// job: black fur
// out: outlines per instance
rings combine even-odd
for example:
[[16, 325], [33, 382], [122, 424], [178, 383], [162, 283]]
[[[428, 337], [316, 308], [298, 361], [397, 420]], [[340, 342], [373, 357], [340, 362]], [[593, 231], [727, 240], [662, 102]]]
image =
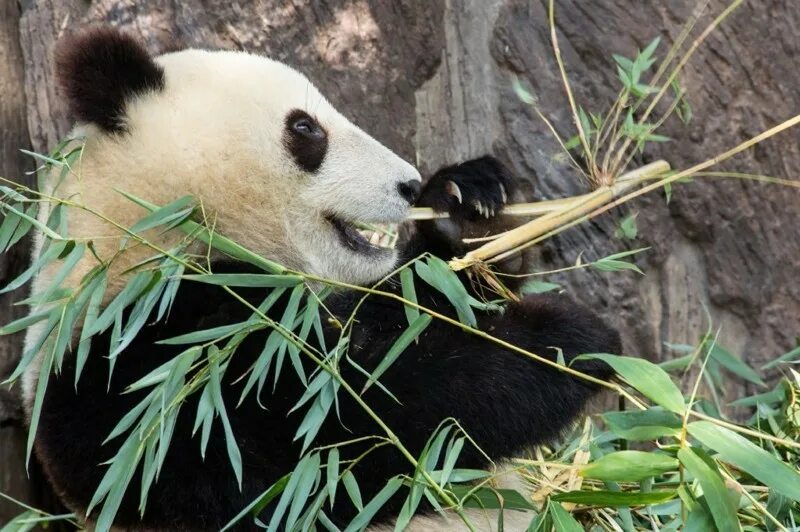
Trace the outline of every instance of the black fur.
[[[314, 118], [304, 111], [296, 109], [288, 114], [285, 120], [285, 128], [283, 138], [283, 142], [290, 155], [301, 168], [307, 172], [315, 172], [321, 165], [327, 152], [328, 144], [327, 132]], [[298, 124], [304, 124], [304, 129], [297, 128]]]
[[[513, 192], [513, 180], [507, 169], [495, 158], [486, 156], [440, 169], [429, 180], [417, 203], [422, 206], [428, 206], [438, 211], [448, 211], [452, 217], [474, 221], [484, 216], [477, 209], [477, 202], [496, 214], [499, 213], [506, 201], [502, 191], [507, 195]], [[454, 196], [445, 192], [448, 181], [457, 185], [461, 193], [461, 202]]]
[[[597, 387], [464, 332], [436, 319], [416, 342], [411, 345], [380, 380], [403, 404], [397, 404], [374, 385], [362, 396], [413, 453], [418, 454], [437, 425], [447, 417], [455, 417], [492, 459], [511, 456], [530, 446], [554, 439], [574, 420]], [[296, 463], [300, 450], [293, 437], [304, 412], [287, 414], [304, 390], [287, 360], [274, 394], [266, 388], [261, 398], [267, 409], [260, 408], [252, 394], [238, 409], [236, 405], [243, 382], [234, 383], [248, 369], [262, 349], [268, 331], [251, 334], [239, 347], [226, 371], [223, 392], [231, 422], [241, 450], [244, 467], [244, 488], [239, 492], [228, 462], [222, 427], [216, 420], [205, 460], [200, 459], [199, 437], [190, 437], [198, 399], [193, 396], [183, 405], [161, 476], [152, 488], [143, 519], [137, 512], [139, 475], [135, 476], [120, 509], [117, 522], [121, 527], [140, 527], [167, 530], [208, 530], [220, 527]], [[183, 347], [155, 344], [157, 340], [192, 331], [246, 320], [251, 312], [216, 286], [183, 282], [168, 320], [147, 326], [117, 360], [110, 391], [106, 391], [108, 334], [95, 339], [76, 394], [73, 383], [74, 359], [68, 356], [60, 375], [50, 380], [35, 446], [58, 490], [74, 505], [85, 509], [106, 468], [98, 465], [114, 455], [120, 440], [100, 445], [118, 421], [144, 394], [120, 394], [125, 386], [181, 351]], [[619, 352], [619, 336], [593, 313], [562, 295], [546, 294], [526, 297], [501, 313], [480, 313], [479, 328], [521, 347], [554, 360], [557, 356], [553, 346], [561, 347], [566, 361], [583, 352]], [[367, 370], [373, 370], [407, 323], [402, 303], [373, 296], [361, 307], [348, 354]], [[323, 445], [382, 432], [379, 428], [343, 390], [338, 394], [341, 423], [332, 411], [313, 445]], [[370, 453], [354, 471], [366, 502], [394, 474], [411, 473], [409, 463], [390, 445]], [[462, 178], [497, 186], [493, 160], [461, 167]], [[325, 303], [341, 320], [347, 317], [362, 294], [344, 291], [331, 296]], [[419, 281], [415, 287], [421, 304], [451, 315], [448, 302], [438, 293]], [[341, 488], [333, 510], [325, 509], [339, 525], [348, 522], [356, 511]], [[466, 445], [458, 467], [481, 468], [487, 465], [482, 455]], [[611, 370], [601, 363], [588, 361], [574, 365], [579, 369], [606, 378]], [[342, 375], [359, 391], [366, 379], [343, 361]], [[401, 492], [379, 513], [378, 520], [395, 515], [406, 494]], [[239, 294], [258, 305], [267, 294], [260, 289], [240, 289]], [[214, 271], [251, 271], [251, 267], [235, 263], [216, 263]], [[355, 458], [368, 446], [344, 446], [342, 459]], [[340, 330], [326, 324], [327, 345], [333, 346]], [[269, 315], [281, 317], [283, 303], [272, 308]], [[260, 517], [267, 522], [272, 507], [268, 505]], [[392, 282], [382, 288], [397, 291]]]
[[165, 81], [163, 69], [156, 64], [140, 42], [128, 35], [110, 27], [97, 27], [64, 37], [57, 45], [55, 65], [58, 83], [68, 100], [70, 112], [76, 120], [95, 124], [105, 131], [115, 133], [124, 131], [124, 121], [125, 105], [131, 98], [149, 91], [158, 91], [164, 89]]

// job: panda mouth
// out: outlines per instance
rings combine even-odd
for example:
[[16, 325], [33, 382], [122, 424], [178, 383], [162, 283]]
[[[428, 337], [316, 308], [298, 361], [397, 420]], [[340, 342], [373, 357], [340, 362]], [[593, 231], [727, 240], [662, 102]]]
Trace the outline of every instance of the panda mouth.
[[341, 219], [332, 215], [329, 215], [325, 217], [337, 233], [341, 243], [346, 247], [357, 253], [366, 254], [375, 254], [385, 252], [391, 250], [394, 246], [396, 242], [396, 235], [392, 229], [379, 226], [373, 226], [365, 224], [359, 224]]

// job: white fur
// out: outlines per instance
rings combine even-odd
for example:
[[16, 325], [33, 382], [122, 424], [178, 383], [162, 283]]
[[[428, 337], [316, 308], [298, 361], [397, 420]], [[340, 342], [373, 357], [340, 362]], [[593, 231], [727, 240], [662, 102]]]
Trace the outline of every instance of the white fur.
[[[77, 201], [128, 227], [147, 213], [113, 189], [127, 191], [161, 206], [187, 193], [197, 197], [215, 231], [285, 266], [321, 276], [356, 284], [374, 281], [392, 269], [396, 259], [393, 251], [364, 255], [345, 247], [323, 215], [332, 214], [349, 221], [396, 222], [403, 220], [409, 206], [397, 190], [398, 183], [421, 179], [416, 169], [346, 119], [319, 92], [306, 77], [283, 63], [243, 52], [186, 50], [157, 57], [166, 74], [166, 90], [143, 94], [126, 104], [126, 134], [108, 135], [89, 123], [77, 126], [71, 136], [86, 138], [82, 156], [58, 191], [59, 196]], [[294, 162], [283, 143], [286, 116], [296, 108], [312, 114], [328, 133], [328, 150], [318, 171], [308, 174]], [[106, 261], [118, 252], [120, 231], [95, 216], [73, 209], [68, 210], [69, 231], [72, 238], [93, 239], [98, 255]], [[129, 247], [111, 268], [106, 300], [118, 292], [128, 280], [118, 273], [155, 253], [142, 245]], [[30, 407], [39, 369], [38, 356], [23, 378], [24, 403]], [[73, 287], [96, 263], [96, 259], [88, 252], [65, 283]], [[49, 285], [58, 264], [42, 272], [33, 282], [34, 294]], [[167, 250], [183, 236], [177, 231], [159, 237], [148, 235]], [[28, 349], [42, 332], [42, 326], [29, 329], [25, 344]], [[41, 250], [41, 239], [38, 235], [34, 253]]]

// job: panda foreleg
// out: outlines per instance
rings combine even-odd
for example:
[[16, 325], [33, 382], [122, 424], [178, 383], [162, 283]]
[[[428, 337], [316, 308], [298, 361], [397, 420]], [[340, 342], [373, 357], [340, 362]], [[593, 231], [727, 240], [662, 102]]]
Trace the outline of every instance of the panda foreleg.
[[[509, 170], [494, 157], [484, 156], [440, 169], [428, 179], [420, 194], [417, 205], [431, 208], [436, 212], [449, 214], [447, 218], [417, 221], [414, 225], [412, 236], [403, 247], [403, 263], [423, 253], [428, 253], [445, 260], [460, 257], [479, 246], [482, 242], [469, 242], [469, 238], [500, 234], [518, 225], [518, 219], [500, 216], [502, 210], [508, 202], [516, 200], [515, 180]], [[514, 275], [527, 272], [529, 253], [521, 253], [494, 264], [492, 269], [501, 275], [499, 279], [508, 289], [515, 290], [525, 278]]]

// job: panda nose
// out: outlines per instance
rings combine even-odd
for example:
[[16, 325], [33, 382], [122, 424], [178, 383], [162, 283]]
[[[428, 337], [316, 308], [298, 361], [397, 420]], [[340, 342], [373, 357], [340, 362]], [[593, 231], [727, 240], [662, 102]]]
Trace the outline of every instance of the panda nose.
[[418, 180], [410, 180], [412, 181], [402, 182], [397, 185], [398, 190], [401, 196], [408, 201], [409, 204], [413, 205], [416, 201], [419, 196], [421, 189], [421, 182]]

